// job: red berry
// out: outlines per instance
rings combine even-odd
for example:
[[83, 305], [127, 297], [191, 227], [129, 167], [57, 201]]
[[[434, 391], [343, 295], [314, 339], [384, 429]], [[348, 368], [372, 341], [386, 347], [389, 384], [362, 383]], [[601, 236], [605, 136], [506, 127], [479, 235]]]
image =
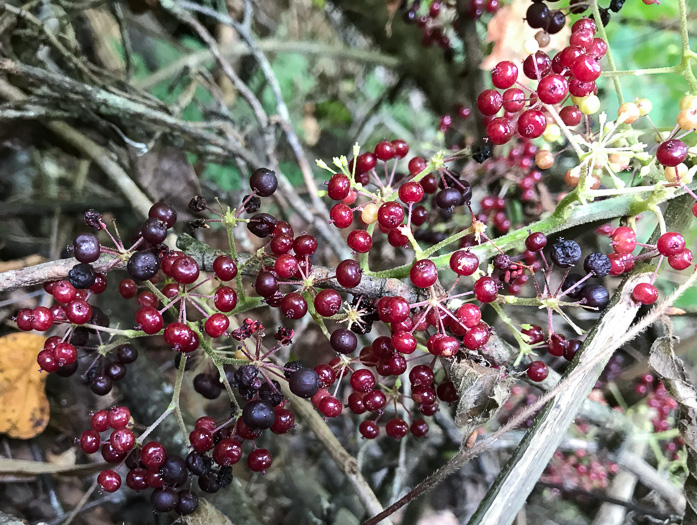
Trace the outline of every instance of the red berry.
[[129, 429], [125, 428], [121, 428], [111, 433], [110, 442], [112, 447], [116, 452], [123, 453], [127, 452], [132, 449], [135, 444], [135, 434]]
[[414, 157], [409, 161], [408, 166], [409, 173], [413, 176], [420, 174], [427, 167], [427, 163], [425, 159], [421, 157]]
[[391, 341], [396, 350], [401, 353], [406, 354], [410, 354], [414, 352], [417, 346], [417, 342], [414, 336], [410, 333], [406, 331], [396, 331], [392, 336]]
[[421, 419], [418, 419], [413, 421], [410, 427], [411, 434], [417, 437], [423, 437], [428, 433], [429, 427], [427, 422]]
[[539, 382], [543, 381], [548, 375], [549, 371], [547, 365], [542, 361], [534, 361], [527, 367], [527, 375], [532, 381]]
[[348, 196], [350, 189], [350, 180], [346, 175], [340, 174], [336, 174], [329, 180], [327, 188], [328, 195], [331, 199], [339, 201], [343, 200]]
[[679, 254], [685, 250], [686, 243], [684, 238], [681, 234], [674, 232], [668, 232], [660, 236], [657, 243], [657, 248], [660, 254], [666, 256], [673, 256]]
[[547, 121], [541, 111], [532, 109], [521, 114], [518, 120], [517, 129], [520, 135], [525, 138], [537, 138], [543, 134], [547, 126]]
[[410, 271], [410, 279], [414, 285], [420, 288], [427, 288], [435, 284], [438, 278], [438, 272], [434, 263], [427, 259], [426, 259], [415, 262]]
[[102, 489], [107, 492], [112, 493], [117, 491], [121, 485], [121, 478], [119, 474], [112, 470], [105, 470], [100, 473], [97, 480]]
[[489, 340], [490, 336], [490, 331], [488, 325], [480, 322], [479, 324], [467, 331], [467, 332], [463, 338], [463, 343], [465, 347], [471, 350], [477, 350], [483, 348]]
[[390, 229], [400, 225], [403, 221], [405, 216], [404, 209], [397, 202], [391, 201], [381, 205], [378, 210], [378, 222], [382, 227]]
[[380, 410], [386, 405], [387, 399], [384, 393], [380, 390], [375, 389], [369, 392], [363, 396], [363, 402], [367, 410], [373, 412]]
[[456, 314], [465, 327], [470, 328], [476, 327], [480, 323], [481, 319], [481, 311], [476, 305], [471, 303], [467, 303], [459, 307]]
[[369, 420], [365, 420], [360, 423], [359, 427], [359, 431], [364, 438], [369, 439], [375, 439], [379, 434], [379, 427], [375, 421]]
[[88, 454], [94, 453], [98, 451], [100, 447], [100, 436], [98, 431], [91, 429], [83, 432], [80, 438], [80, 446], [83, 451]]
[[400, 158], [404, 158], [408, 154], [409, 150], [409, 145], [404, 140], [400, 139], [395, 139], [391, 141], [395, 149], [395, 157]]
[[237, 295], [234, 289], [224, 286], [219, 287], [214, 294], [214, 304], [217, 309], [222, 312], [230, 312], [237, 306]]
[[493, 144], [500, 145], [507, 143], [512, 138], [514, 130], [513, 126], [511, 124], [510, 120], [504, 117], [496, 117], [487, 126], [487, 134]]
[[538, 79], [546, 75], [551, 69], [551, 60], [547, 54], [541, 51], [537, 51], [534, 55], [530, 55], [523, 61], [523, 71], [526, 77], [533, 79]]
[[491, 303], [496, 299], [498, 292], [498, 288], [494, 279], [484, 275], [475, 282], [474, 289], [475, 296], [480, 302], [487, 303]]
[[484, 115], [491, 116], [496, 114], [501, 109], [503, 102], [503, 97], [499, 91], [492, 89], [486, 89], [477, 97], [477, 106], [480, 112]]
[[612, 236], [612, 242], [611, 242], [614, 252], [618, 254], [629, 254], [636, 248], [636, 234], [630, 227], [622, 226], [616, 229]]
[[683, 162], [687, 157], [688, 151], [688, 147], [682, 140], [673, 139], [662, 142], [659, 146], [656, 152], [656, 157], [658, 161], [665, 166], [673, 167]]
[[59, 281], [54, 284], [51, 293], [57, 302], [64, 304], [68, 303], [74, 299], [76, 295], [76, 289], [67, 281]]
[[92, 428], [98, 432], [106, 431], [109, 427], [108, 414], [107, 410], [99, 410], [92, 415], [90, 420], [90, 424]]
[[336, 275], [337, 282], [343, 287], [350, 288], [356, 287], [360, 283], [362, 275], [362, 271], [359, 263], [352, 259], [348, 259], [343, 261], [337, 266]]
[[457, 274], [463, 276], [468, 276], [473, 274], [477, 269], [479, 265], [479, 261], [476, 255], [467, 250], [460, 250], [453, 253], [450, 258], [449, 263], [451, 270]]
[[355, 165], [356, 169], [356, 174], [360, 174], [365, 173], [376, 167], [377, 163], [377, 159], [376, 156], [369, 152], [367, 152], [362, 154], [357, 157]]
[[525, 107], [526, 101], [525, 93], [520, 89], [516, 88], [512, 88], [505, 91], [503, 95], [503, 107], [506, 112], [511, 113], [517, 113]]
[[386, 425], [386, 432], [388, 436], [396, 440], [401, 440], [408, 432], [409, 428], [406, 422], [399, 418], [393, 418], [388, 421]]
[[299, 294], [292, 292], [285, 295], [282, 300], [280, 306], [281, 311], [284, 316], [289, 319], [301, 319], [307, 312], [307, 303], [303, 297]]
[[593, 82], [600, 76], [601, 70], [598, 57], [592, 55], [586, 54], [577, 58], [571, 67], [571, 72], [576, 79], [582, 82]]
[[316, 238], [310, 235], [301, 235], [294, 240], [293, 247], [294, 251], [297, 256], [309, 256], [314, 254], [318, 248], [318, 244]]
[[272, 462], [272, 455], [268, 450], [264, 449], [256, 449], [249, 453], [247, 460], [248, 467], [254, 472], [262, 472], [266, 470], [271, 466]]
[[497, 64], [491, 72], [492, 82], [497, 89], [508, 89], [514, 85], [518, 76], [518, 68], [513, 62], [507, 61], [502, 61]]
[[224, 439], [215, 446], [212, 456], [216, 464], [223, 466], [228, 466], [236, 463], [241, 459], [242, 453], [242, 449], [241, 445], [238, 441], [231, 439]]
[[670, 266], [674, 269], [681, 271], [687, 269], [692, 264], [693, 256], [692, 252], [688, 249], [685, 249], [684, 251], [678, 254], [668, 257], [668, 261]]
[[350, 208], [350, 207], [342, 203], [337, 203], [331, 208], [330, 213], [330, 218], [333, 224], [338, 228], [343, 229], [348, 227], [352, 224], [353, 220], [353, 213]]
[[135, 321], [145, 333], [150, 335], [158, 333], [162, 328], [164, 323], [162, 315], [160, 314], [158, 310], [152, 307], [143, 307], [136, 312]]
[[632, 298], [637, 302], [641, 304], [648, 305], [655, 303], [658, 298], [658, 291], [655, 286], [649, 283], [638, 283], [634, 288], [632, 292]]
[[171, 275], [178, 283], [185, 284], [190, 284], [196, 281], [199, 276], [199, 266], [193, 258], [186, 256], [182, 256], [175, 260], [171, 268]]
[[573, 106], [565, 106], [560, 110], [559, 114], [564, 124], [570, 127], [574, 127], [579, 124], [582, 118], [583, 114], [577, 107]]
[[238, 272], [237, 266], [230, 256], [220, 255], [213, 261], [213, 270], [218, 278], [223, 281], [229, 281], [235, 278]]
[[408, 204], [411, 203], [415, 203], [420, 202], [423, 198], [424, 194], [424, 190], [421, 184], [417, 182], [409, 181], [402, 184], [399, 188], [399, 197], [401, 201]]
[[348, 236], [347, 240], [347, 244], [350, 248], [356, 252], [361, 253], [367, 253], [371, 249], [373, 241], [371, 236], [364, 230], [357, 229], [352, 231]]
[[379, 160], [386, 161], [391, 159], [395, 157], [396, 152], [396, 148], [390, 141], [385, 140], [378, 143], [375, 147], [374, 151], [375, 155]]
[[569, 86], [566, 78], [558, 74], [551, 74], [541, 79], [538, 85], [537, 92], [540, 101], [546, 104], [556, 104], [562, 101], [568, 94]]
[[92, 315], [92, 308], [88, 303], [81, 299], [74, 299], [65, 306], [65, 312], [68, 319], [71, 323], [80, 324], [88, 323]]
[[130, 422], [131, 416], [130, 410], [126, 407], [117, 407], [119, 406], [111, 408], [108, 412], [108, 424], [112, 429], [116, 429], [125, 428], [128, 424]]
[[319, 315], [326, 317], [330, 317], [338, 313], [341, 307], [342, 299], [339, 293], [333, 290], [327, 289], [319, 292], [313, 301], [315, 309]]
[[53, 351], [55, 358], [57, 362], [60, 367], [73, 364], [77, 359], [77, 352], [76, 347], [69, 343], [61, 342], [56, 345]]
[[328, 395], [322, 399], [319, 403], [319, 411], [326, 417], [332, 418], [339, 416], [342, 410], [342, 405], [340, 401], [336, 398], [330, 395]]
[[222, 336], [229, 327], [229, 319], [224, 314], [220, 313], [215, 313], [208, 318], [205, 323], [204, 328], [206, 332], [210, 337], [215, 338]]

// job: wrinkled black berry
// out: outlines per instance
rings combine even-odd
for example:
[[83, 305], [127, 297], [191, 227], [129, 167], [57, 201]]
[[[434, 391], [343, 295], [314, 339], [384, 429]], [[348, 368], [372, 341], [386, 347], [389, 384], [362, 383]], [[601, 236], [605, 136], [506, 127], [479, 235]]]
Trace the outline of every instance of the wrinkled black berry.
[[260, 209], [261, 205], [261, 199], [256, 196], [246, 195], [243, 199], [245, 213], [255, 213]]
[[553, 244], [550, 255], [553, 263], [562, 268], [569, 268], [578, 263], [582, 255], [580, 246], [574, 241], [561, 239]]
[[292, 374], [292, 373], [305, 367], [300, 361], [292, 361], [288, 362], [284, 365], [284, 375], [288, 380]]
[[476, 162], [481, 164], [486, 160], [491, 157], [492, 153], [492, 148], [490, 143], [486, 142], [481, 143], [476, 145], [472, 148], [472, 157]]
[[584, 261], [584, 270], [588, 273], [592, 273], [597, 277], [603, 277], [609, 274], [611, 269], [611, 262], [605, 254], [599, 253], [590, 253]]
[[193, 450], [187, 455], [186, 462], [187, 469], [193, 474], [197, 476], [202, 476], [206, 474], [211, 470], [212, 462], [211, 458]]
[[280, 390], [280, 385], [278, 381], [272, 380], [272, 384], [267, 382], [263, 383], [259, 390], [259, 395], [260, 399], [266, 400], [270, 402], [273, 406], [277, 406], [284, 401], [284, 397]]
[[222, 488], [227, 487], [231, 483], [233, 478], [232, 467], [230, 466], [222, 466], [217, 474], [216, 480]]
[[207, 202], [205, 198], [201, 196], [194, 196], [190, 201], [188, 205], [188, 209], [193, 212], [196, 213], [204, 211], [207, 207]]

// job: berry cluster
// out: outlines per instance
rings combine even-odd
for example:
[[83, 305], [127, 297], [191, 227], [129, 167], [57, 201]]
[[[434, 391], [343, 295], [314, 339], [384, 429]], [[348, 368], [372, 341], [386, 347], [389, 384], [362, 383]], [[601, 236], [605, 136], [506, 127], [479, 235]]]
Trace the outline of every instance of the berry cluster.
[[[600, 104], [596, 96], [597, 88], [595, 83], [601, 72], [600, 60], [607, 52], [607, 45], [602, 39], [595, 37], [596, 26], [592, 19], [583, 18], [573, 24], [569, 45], [552, 58], [542, 51], [533, 52], [523, 61], [522, 72], [526, 78], [538, 82], [537, 89], [532, 89], [518, 81], [519, 67], [514, 62], [504, 61], [497, 64], [491, 73], [492, 83], [496, 89], [487, 89], [480, 94], [477, 100], [477, 108], [487, 119], [487, 135], [494, 144], [506, 144], [517, 134], [524, 139], [533, 139], [541, 136], [547, 131], [549, 135], [559, 135], [559, 131], [554, 123], [553, 112], [567, 127], [575, 127], [580, 123], [583, 114], [589, 115], [598, 111]], [[564, 106], [565, 101], [570, 95], [573, 105]], [[536, 2], [530, 8], [546, 5]], [[496, 116], [503, 108], [504, 116]], [[548, 131], [548, 124], [555, 125]], [[556, 106], [563, 106], [557, 112]]]

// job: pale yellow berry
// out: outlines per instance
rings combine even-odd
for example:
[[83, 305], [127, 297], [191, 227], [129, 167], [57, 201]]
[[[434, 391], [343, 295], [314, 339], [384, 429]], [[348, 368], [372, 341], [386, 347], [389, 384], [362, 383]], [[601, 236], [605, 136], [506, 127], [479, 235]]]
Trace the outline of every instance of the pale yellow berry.
[[677, 123], [681, 129], [685, 130], [689, 130], [697, 128], [697, 108], [692, 108], [688, 109], [684, 109], [679, 112], [677, 118]]
[[627, 102], [619, 106], [618, 112], [618, 116], [619, 120], [627, 124], [631, 124], [635, 122], [640, 116], [640, 111], [638, 107], [635, 103], [631, 102]]
[[540, 46], [538, 42], [534, 37], [529, 37], [524, 43], [524, 49], [527, 54], [533, 54], [537, 52], [539, 50]]
[[545, 150], [539, 150], [535, 156], [535, 163], [538, 168], [543, 169], [547, 169], [553, 166], [554, 162], [554, 157], [549, 151]]
[[687, 184], [691, 183], [693, 177], [689, 172], [688, 167], [683, 163], [682, 163], [674, 167], [665, 167], [664, 171], [664, 175], [667, 181], [671, 183], [676, 183], [681, 182]]
[[572, 95], [571, 94], [570, 98], [573, 104], [577, 106], [587, 97], [579, 97]]
[[645, 116], [651, 112], [652, 108], [652, 102], [648, 99], [642, 98], [636, 100], [636, 104], [639, 110], [641, 116]]
[[616, 153], [614, 153], [609, 156], [609, 161], [616, 173], [617, 172], [625, 170], [629, 168], [630, 159], [628, 156]]
[[580, 110], [583, 114], [590, 115], [597, 113], [600, 109], [601, 105], [598, 97], [594, 95], [589, 95], [582, 100], [578, 106]]
[[549, 143], [553, 143], [559, 140], [561, 136], [561, 131], [559, 127], [555, 124], [548, 124], [547, 127], [543, 133], [542, 138]]
[[377, 221], [378, 213], [378, 205], [372, 202], [367, 204], [364, 208], [361, 213], [361, 218], [363, 222], [369, 225], [374, 223]]
[[697, 104], [697, 96], [693, 95], [686, 95], [681, 98], [679, 105], [679, 109], [682, 110], [694, 108]]

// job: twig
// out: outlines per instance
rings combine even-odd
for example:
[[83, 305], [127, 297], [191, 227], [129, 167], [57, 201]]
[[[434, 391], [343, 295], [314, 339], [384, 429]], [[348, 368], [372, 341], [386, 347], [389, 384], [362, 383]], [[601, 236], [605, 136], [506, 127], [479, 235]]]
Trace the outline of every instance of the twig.
[[[118, 163], [111, 158], [106, 150], [79, 131], [62, 121], [52, 121], [44, 124], [47, 128], [98, 165], [111, 181], [131, 203], [135, 211], [142, 217], [147, 217], [148, 211], [153, 202], [143, 193]], [[25, 94], [4, 80], [0, 78], [0, 96], [12, 101], [21, 101], [27, 98]]]
[[[290, 400], [294, 410], [311, 429], [330, 455], [339, 468], [344, 472], [369, 514], [375, 514], [382, 511], [382, 506], [360, 471], [357, 460], [347, 452], [314, 408], [311, 403], [296, 396], [291, 393], [287, 383], [283, 381], [281, 388], [284, 395]], [[386, 523], [391, 523], [388, 519]]]

